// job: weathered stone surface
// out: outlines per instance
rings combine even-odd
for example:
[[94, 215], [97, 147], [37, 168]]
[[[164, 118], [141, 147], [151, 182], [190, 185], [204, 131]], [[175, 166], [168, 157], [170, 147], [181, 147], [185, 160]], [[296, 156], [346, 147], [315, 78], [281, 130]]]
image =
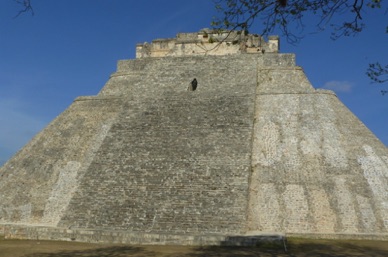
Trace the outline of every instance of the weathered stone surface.
[[7, 225], [2, 228], [9, 239], [26, 239], [45, 240], [68, 241], [75, 241], [93, 243], [110, 243], [154, 245], [212, 245], [235, 246], [255, 246], [264, 243], [278, 244], [281, 247], [283, 247], [286, 239], [284, 234], [265, 234], [236, 236], [232, 236], [217, 234], [208, 234], [204, 235], [196, 234], [183, 234], [161, 233], [153, 233], [126, 231], [119, 231], [95, 229], [89, 229], [85, 230], [79, 229], [72, 229], [38, 226], [33, 226]]
[[213, 55], [218, 56], [245, 53], [277, 53], [279, 50], [279, 40], [278, 36], [270, 36], [267, 43], [261, 36], [254, 34], [246, 34], [242, 31], [221, 31], [204, 29], [197, 33], [181, 33], [177, 34], [176, 38], [164, 39], [158, 39], [154, 40], [150, 43], [145, 42], [145, 43], [136, 45], [136, 58], [176, 56], [190, 56]]
[[387, 149], [338, 101], [335, 95], [324, 92], [307, 94], [257, 94], [254, 131], [252, 163], [253, 170], [250, 187], [249, 229], [264, 231], [281, 231], [293, 233], [319, 232], [334, 233], [354, 233], [387, 232], [387, 178], [388, 170], [384, 158]]
[[77, 100], [9, 161], [0, 169], [0, 221], [5, 222], [35, 224], [45, 224], [56, 225], [60, 219], [74, 193], [78, 187], [78, 183], [91, 163], [95, 153], [99, 148], [117, 113], [120, 108], [120, 100], [113, 98], [90, 98]]
[[[241, 62], [241, 67], [233, 67], [233, 72], [226, 72], [228, 58], [209, 59], [205, 57], [193, 57], [150, 59], [141, 67], [148, 72], [140, 75], [144, 80], [125, 75], [127, 71], [122, 69], [120, 75], [115, 74], [101, 93], [124, 96], [126, 100], [122, 111], [110, 130], [81, 184], [80, 189], [73, 198], [66, 214], [59, 225], [66, 227], [95, 227], [115, 229], [129, 229], [135, 231], [206, 234], [211, 233], [243, 233], [250, 172], [250, 157], [254, 107], [255, 79], [256, 67], [254, 58], [245, 59], [240, 56], [235, 58], [237, 62]], [[186, 90], [193, 77], [198, 79], [198, 89], [192, 93]], [[171, 76], [178, 65], [182, 76]], [[218, 65], [212, 70], [206, 69], [210, 65]], [[111, 90], [110, 85], [121, 88]], [[89, 210], [89, 214], [85, 216], [84, 209]], [[113, 194], [118, 197], [106, 197]], [[117, 80], [126, 82], [121, 84]]]
[[[216, 244], [226, 241], [246, 243], [247, 237], [259, 233], [282, 233], [330, 238], [388, 238], [388, 152], [386, 147], [344, 106], [331, 91], [314, 89], [300, 67], [295, 66], [295, 55], [289, 54], [246, 52], [237, 54], [216, 56], [189, 54], [159, 58], [153, 57], [119, 61], [117, 69], [97, 96], [77, 98], [72, 105], [0, 169], [0, 224], [7, 236], [66, 240], [143, 243]], [[187, 87], [195, 77], [199, 84], [195, 91], [187, 91]], [[188, 45], [192, 35], [182, 35]]]

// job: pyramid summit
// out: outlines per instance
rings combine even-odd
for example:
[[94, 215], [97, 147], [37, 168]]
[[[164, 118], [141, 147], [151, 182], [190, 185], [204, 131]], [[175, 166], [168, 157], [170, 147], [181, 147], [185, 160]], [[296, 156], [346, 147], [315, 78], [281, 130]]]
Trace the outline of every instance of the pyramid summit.
[[388, 240], [388, 149], [340, 101], [332, 91], [314, 89], [300, 67], [296, 66], [294, 54], [279, 54], [279, 38], [274, 36], [265, 41], [261, 36], [234, 32], [222, 32], [203, 30], [196, 33], [182, 33], [171, 39], [160, 39], [136, 46], [136, 59], [119, 61], [118, 66], [98, 95], [79, 97], [0, 169], [0, 232], [8, 238], [17, 238], [148, 244], [226, 244], [246, 242], [259, 235], [281, 235], [326, 238], [355, 238]]

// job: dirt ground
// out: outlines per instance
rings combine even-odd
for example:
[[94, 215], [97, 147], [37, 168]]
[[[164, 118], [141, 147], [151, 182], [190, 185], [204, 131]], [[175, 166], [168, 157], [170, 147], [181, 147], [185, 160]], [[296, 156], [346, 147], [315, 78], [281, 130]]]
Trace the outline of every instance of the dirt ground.
[[164, 257], [203, 257], [207, 256], [212, 257], [220, 256], [225, 257], [233, 257], [238, 256], [251, 257], [303, 257], [307, 256], [322, 257], [368, 256], [381, 257], [388, 257], [388, 241], [371, 241], [325, 240], [289, 239], [287, 245], [287, 252], [284, 251], [283, 247], [277, 249], [271, 246], [253, 247], [203, 247], [181, 246], [149, 246], [129, 245], [107, 244], [93, 244], [70, 242], [46, 241], [22, 240], [6, 240], [0, 237], [0, 257], [124, 257], [128, 256], [139, 257], [149, 257], [153, 256]]

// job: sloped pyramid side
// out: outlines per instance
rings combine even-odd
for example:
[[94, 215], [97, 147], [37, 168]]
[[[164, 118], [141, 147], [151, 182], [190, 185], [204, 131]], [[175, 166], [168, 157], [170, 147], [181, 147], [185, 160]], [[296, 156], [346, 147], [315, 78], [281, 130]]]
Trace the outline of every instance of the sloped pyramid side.
[[308, 233], [333, 234], [384, 234], [387, 239], [388, 225], [388, 150], [338, 99], [332, 92], [323, 90], [306, 91], [307, 79], [300, 73], [287, 69], [262, 69], [259, 73], [256, 101], [252, 162], [253, 171], [250, 184], [250, 198], [247, 230], [267, 232], [282, 231], [289, 234]]
[[51, 224], [57, 220], [61, 213], [67, 206], [73, 194], [77, 189], [78, 182], [83, 176], [100, 146], [120, 107], [119, 99], [101, 99], [94, 101], [87, 97], [78, 99], [65, 111], [53, 121], [0, 169], [0, 219], [1, 223], [42, 224]]
[[[70, 203], [69, 207], [58, 226], [63, 227], [115, 229], [154, 233], [196, 234], [227, 233], [241, 234], [245, 228], [251, 145], [256, 77], [256, 58], [236, 56], [214, 58], [192, 57], [149, 59], [121, 62], [117, 72], [101, 92], [102, 96], [116, 94], [125, 96], [124, 107], [99, 150], [80, 187]], [[198, 81], [198, 89], [193, 92], [186, 90], [194, 76]]]
[[[108, 231], [133, 231], [153, 233], [198, 234], [242, 234], [245, 229], [249, 177], [251, 173], [251, 149], [257, 66], [257, 58], [253, 55], [236, 55], [232, 56], [208, 57], [152, 58], [119, 62], [118, 70], [110, 79], [97, 97], [83, 97], [78, 99], [46, 129], [1, 169], [1, 174], [9, 174], [2, 182], [0, 190], [7, 200], [2, 202], [1, 222], [6, 225], [11, 223], [33, 227], [70, 228], [78, 230], [93, 229]], [[187, 91], [188, 85], [195, 76], [198, 81], [198, 89], [193, 92]], [[26, 182], [23, 187], [30, 189], [13, 192], [8, 189], [22, 182]], [[31, 165], [25, 161], [42, 156], [41, 152], [47, 153], [37, 165]], [[46, 233], [47, 238], [54, 238]], [[29, 179], [24, 178], [27, 172]]]
[[[267, 53], [222, 56], [196, 56], [153, 58], [120, 61], [118, 67], [98, 96], [79, 98], [13, 158], [0, 169], [0, 220], [8, 236], [32, 238], [87, 241], [117, 241], [120, 233], [120, 242], [207, 244], [210, 237], [196, 241], [189, 235], [244, 235], [248, 233], [278, 232], [291, 234], [310, 233], [333, 236], [346, 233], [353, 235], [372, 234], [387, 240], [387, 207], [388, 153], [386, 148], [337, 98], [332, 92], [313, 89], [300, 67], [294, 66], [294, 55]], [[198, 81], [198, 89], [194, 92], [185, 90], [194, 76]]]

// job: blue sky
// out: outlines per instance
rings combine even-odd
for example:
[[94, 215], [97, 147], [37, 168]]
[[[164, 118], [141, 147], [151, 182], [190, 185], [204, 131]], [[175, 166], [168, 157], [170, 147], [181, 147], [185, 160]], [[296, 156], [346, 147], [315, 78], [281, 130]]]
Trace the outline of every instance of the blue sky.
[[[136, 43], [150, 42], [154, 39], [175, 37], [178, 32], [195, 32], [210, 26], [211, 18], [216, 15], [213, 2], [209, 0], [156, 0], [152, 1], [122, 0], [32, 0], [35, 15], [24, 14], [14, 19], [20, 8], [12, 0], [0, 0], [0, 166], [59, 114], [67, 108], [77, 96], [96, 95], [104, 85], [115, 70], [117, 59], [134, 59]], [[388, 15], [384, 15], [384, 10], [364, 15], [367, 27], [363, 33], [358, 36], [331, 41], [329, 32], [307, 35], [298, 45], [290, 45], [281, 37], [281, 53], [295, 53], [298, 66], [302, 66], [307, 76], [315, 88], [325, 88], [334, 90], [342, 101], [386, 145], [388, 145], [388, 95], [382, 96], [379, 90], [388, 89], [388, 85], [371, 84], [365, 72], [369, 62], [379, 61], [386, 64], [388, 60], [388, 34], [384, 34]], [[249, 32], [260, 33], [259, 26], [254, 26]], [[312, 19], [307, 16], [306, 24]]]

